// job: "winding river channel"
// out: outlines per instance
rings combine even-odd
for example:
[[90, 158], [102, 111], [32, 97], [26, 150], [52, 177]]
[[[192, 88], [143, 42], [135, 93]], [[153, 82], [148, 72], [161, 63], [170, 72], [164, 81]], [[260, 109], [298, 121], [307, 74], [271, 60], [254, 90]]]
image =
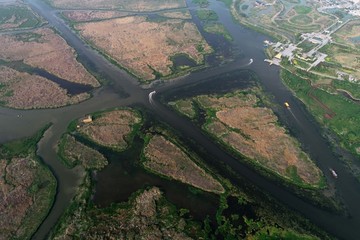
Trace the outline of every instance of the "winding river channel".
[[[79, 104], [58, 109], [42, 110], [19, 110], [0, 108], [0, 142], [4, 142], [33, 134], [47, 123], [52, 121], [53, 125], [38, 144], [38, 154], [51, 169], [58, 180], [58, 186], [56, 198], [49, 214], [32, 239], [44, 239], [74, 196], [83, 172], [77, 168], [70, 170], [63, 166], [57, 158], [55, 146], [60, 137], [65, 131], [70, 121], [89, 113], [115, 107], [140, 105], [150, 111], [156, 118], [181, 132], [182, 136], [195, 141], [197, 145], [205, 149], [213, 159], [208, 161], [220, 161], [229, 166], [245, 179], [280, 201], [290, 208], [302, 214], [323, 229], [341, 239], [360, 239], [360, 184], [331, 150], [329, 143], [322, 137], [321, 129], [304, 107], [282, 83], [279, 76], [279, 67], [269, 66], [264, 60], [263, 42], [267, 37], [234, 23], [233, 19], [229, 11], [221, 1], [210, 0], [210, 8], [217, 12], [219, 19], [234, 37], [233, 48], [238, 51], [238, 55], [233, 62], [221, 64], [187, 75], [180, 80], [159, 84], [146, 89], [138, 85], [137, 81], [124, 71], [113, 65], [82, 41], [58, 16], [56, 11], [42, 1], [36, 0], [27, 0], [31, 7], [46, 19], [76, 51], [81, 62], [88, 68], [110, 82], [110, 84], [95, 90], [91, 99]], [[179, 116], [158, 101], [159, 97], [171, 90], [180, 89], [194, 83], [205, 82], [213, 77], [240, 69], [248, 69], [255, 73], [264, 87], [265, 91], [274, 96], [274, 102], [282, 106], [285, 101], [291, 105], [291, 112], [285, 108], [277, 108], [276, 113], [279, 117], [281, 122], [288, 127], [323, 171], [329, 184], [334, 187], [348, 212], [341, 215], [333, 213], [320, 209], [278, 185], [279, 184], [260, 175], [225, 152], [190, 121], [185, 118]], [[339, 176], [336, 180], [332, 178], [329, 171], [330, 167], [336, 170]], [[149, 102], [149, 92], [156, 91], [152, 96], [153, 101]], [[192, 12], [195, 7], [188, 1], [189, 8]]]

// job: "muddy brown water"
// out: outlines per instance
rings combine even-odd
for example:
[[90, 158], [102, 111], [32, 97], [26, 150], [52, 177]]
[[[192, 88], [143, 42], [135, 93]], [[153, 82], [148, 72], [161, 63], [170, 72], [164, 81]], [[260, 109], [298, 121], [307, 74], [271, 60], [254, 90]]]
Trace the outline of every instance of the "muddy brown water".
[[[38, 144], [38, 153], [46, 164], [51, 168], [58, 181], [57, 195], [51, 211], [32, 239], [44, 239], [52, 228], [74, 195], [81, 175], [79, 171], [66, 169], [56, 157], [55, 146], [71, 120], [81, 117], [88, 113], [113, 107], [128, 106], [138, 104], [152, 112], [153, 118], [166, 123], [181, 133], [182, 138], [191, 140], [188, 145], [194, 148], [200, 147], [206, 150], [212, 158], [206, 159], [209, 164], [216, 166], [219, 162], [229, 166], [245, 179], [277, 199], [292, 209], [301, 213], [313, 222], [332, 234], [343, 239], [360, 239], [360, 232], [358, 228], [360, 224], [360, 185], [332, 152], [327, 141], [323, 138], [319, 127], [304, 107], [282, 83], [279, 77], [279, 68], [269, 66], [264, 62], [263, 41], [269, 38], [234, 23], [230, 13], [222, 2], [211, 0], [210, 7], [218, 13], [219, 19], [234, 37], [233, 48], [237, 54], [231, 63], [222, 63], [217, 66], [193, 73], [179, 81], [170, 82], [147, 90], [138, 86], [135, 79], [109, 62], [81, 41], [63, 22], [48, 5], [41, 1], [35, 0], [29, 0], [31, 7], [49, 21], [71, 46], [75, 48], [81, 62], [87, 67], [109, 81], [109, 85], [94, 91], [93, 98], [77, 105], [51, 110], [32, 110], [24, 111], [4, 108], [0, 108], [0, 142], [31, 135], [47, 123], [53, 121], [53, 126], [47, 131], [44, 137]], [[293, 115], [286, 108], [276, 108], [275, 110], [280, 119], [302, 143], [303, 147], [312, 157], [323, 171], [329, 183], [335, 186], [349, 214], [338, 215], [319, 209], [284, 189], [275, 182], [263, 177], [225, 152], [216, 144], [206, 136], [190, 120], [179, 116], [157, 101], [160, 96], [172, 89], [180, 89], [189, 84], [205, 82], [215, 76], [225, 74], [223, 78], [226, 84], [226, 74], [238, 69], [249, 69], [255, 73], [260, 80], [266, 91], [274, 96], [274, 102], [282, 106], [285, 101], [290, 104]], [[153, 104], [148, 103], [148, 93], [157, 90]], [[340, 177], [336, 180], [332, 178], [328, 167], [335, 169]], [[216, 44], [216, 39], [210, 35], [206, 35], [210, 43]], [[114, 173], [103, 171], [110, 181]], [[186, 201], [182, 196], [178, 196], [174, 193], [175, 198], [182, 201]], [[107, 186], [115, 187], [109, 183], [103, 182], [105, 191]], [[237, 179], [231, 179], [234, 183], [243, 184]], [[112, 162], [121, 165], [121, 159]], [[246, 79], [246, 75], [241, 75], [238, 79]], [[189, 1], [188, 3], [191, 9], [195, 8]], [[119, 167], [119, 171], [124, 171], [125, 167]], [[249, 65], [249, 59], [253, 59], [253, 63]], [[104, 202], [107, 195], [103, 192]], [[206, 89], [206, 83], [202, 88]]]

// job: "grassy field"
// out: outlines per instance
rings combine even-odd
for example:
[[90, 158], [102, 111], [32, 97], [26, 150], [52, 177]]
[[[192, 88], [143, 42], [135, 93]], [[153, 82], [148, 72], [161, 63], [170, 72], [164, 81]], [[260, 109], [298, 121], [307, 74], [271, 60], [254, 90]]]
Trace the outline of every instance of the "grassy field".
[[[297, 97], [303, 101], [310, 111], [320, 123], [334, 132], [339, 137], [340, 145], [360, 157], [360, 152], [356, 152], [360, 145], [360, 105], [339, 94], [333, 94], [318, 88], [312, 88], [309, 81], [294, 75], [286, 71], [282, 71], [281, 75], [283, 80], [290, 89], [293, 90]], [[338, 81], [334, 85], [340, 84]]]

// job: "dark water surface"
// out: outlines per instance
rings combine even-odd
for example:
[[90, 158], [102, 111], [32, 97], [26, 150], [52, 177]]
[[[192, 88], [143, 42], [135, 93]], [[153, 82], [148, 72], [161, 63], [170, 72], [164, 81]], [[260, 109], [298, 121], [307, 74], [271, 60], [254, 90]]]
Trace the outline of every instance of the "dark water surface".
[[[53, 122], [53, 126], [47, 132], [38, 145], [38, 153], [54, 173], [58, 181], [58, 191], [52, 210], [33, 237], [35, 239], [44, 239], [54, 225], [74, 194], [81, 178], [81, 171], [65, 169], [56, 156], [55, 146], [71, 120], [81, 117], [88, 113], [108, 108], [138, 104], [152, 112], [153, 118], [166, 123], [178, 131], [183, 139], [188, 139], [191, 147], [206, 149], [211, 158], [205, 159], [210, 165], [225, 164], [230, 167], [249, 182], [270, 194], [290, 208], [300, 212], [316, 224], [338, 237], [345, 239], [360, 239], [360, 185], [332, 152], [327, 141], [322, 138], [320, 129], [304, 107], [281, 82], [279, 78], [279, 68], [267, 65], [264, 61], [263, 42], [267, 37], [235, 24], [228, 10], [222, 2], [211, 0], [210, 8], [217, 12], [220, 20], [234, 37], [233, 48], [238, 54], [231, 63], [220, 62], [219, 66], [193, 73], [179, 81], [170, 82], [153, 89], [145, 90], [138, 86], [136, 80], [109, 62], [81, 41], [64, 23], [48, 5], [38, 0], [28, 0], [33, 9], [43, 16], [77, 52], [80, 61], [88, 68], [100, 75], [111, 84], [95, 91], [93, 98], [80, 104], [59, 109], [24, 111], [0, 108], [0, 142], [31, 135], [48, 122]], [[323, 171], [329, 183], [335, 186], [338, 193], [342, 198], [350, 216], [337, 215], [317, 208], [279, 186], [278, 184], [263, 177], [225, 152], [190, 121], [184, 117], [180, 117], [166, 107], [156, 101], [158, 97], [172, 89], [186, 89], [187, 85], [199, 82], [224, 81], [213, 85], [209, 84], [196, 90], [188, 88], [191, 94], [224, 91], [245, 86], [251, 73], [233, 71], [239, 69], [249, 69], [257, 75], [266, 91], [274, 96], [274, 101], [282, 106], [285, 101], [290, 104], [293, 115], [285, 108], [276, 109], [277, 114], [282, 122], [291, 130]], [[134, 189], [149, 184], [162, 185], [168, 198], [180, 205], [194, 210], [197, 206], [188, 206], [190, 201], [206, 202], [207, 197], [187, 195], [183, 196], [176, 192], [185, 193], [187, 187], [179, 183], [167, 182], [157, 177], [148, 174], [138, 168], [129, 165], [130, 159], [120, 156], [111, 160], [111, 167], [98, 174], [97, 195], [94, 200], [101, 204], [108, 204], [107, 199], [121, 201]], [[215, 47], [221, 44], [229, 45], [211, 35], [205, 35]], [[333, 180], [328, 170], [329, 166], [336, 170], [340, 178]], [[153, 104], [148, 102], [148, 93], [154, 90], [157, 92]], [[211, 209], [210, 207], [195, 213], [199, 217]], [[238, 179], [230, 179], [235, 183], [242, 184]], [[220, 58], [211, 59], [217, 64]], [[210, 205], [216, 205], [216, 198]], [[182, 96], [186, 96], [187, 91], [183, 91]], [[254, 62], [249, 65], [251, 58]], [[195, 7], [188, 2], [191, 8]], [[113, 188], [114, 192], [108, 190]]]

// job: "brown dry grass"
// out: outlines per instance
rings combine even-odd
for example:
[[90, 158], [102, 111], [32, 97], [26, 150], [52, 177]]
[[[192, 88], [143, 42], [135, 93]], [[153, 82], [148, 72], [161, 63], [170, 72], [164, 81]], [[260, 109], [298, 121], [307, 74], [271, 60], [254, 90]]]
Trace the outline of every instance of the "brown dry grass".
[[7, 160], [0, 159], [0, 213], [0, 239], [10, 239], [15, 236], [18, 235], [17, 232], [20, 227], [22, 222], [26, 216], [28, 209], [34, 204], [34, 200], [28, 190], [34, 180], [34, 176], [33, 163], [31, 159], [26, 159], [14, 158], [7, 164]]
[[72, 21], [76, 22], [95, 21], [93, 20], [109, 19], [114, 18], [127, 16], [129, 14], [127, 13], [115, 11], [107, 11], [87, 10], [70, 10], [68, 11], [63, 11], [62, 14], [67, 18]]
[[14, 15], [4, 23], [2, 24], [0, 24], [0, 30], [3, 30], [14, 29], [18, 27], [22, 24], [28, 20], [26, 19], [22, 19], [24, 20], [18, 21], [16, 23], [16, 16]]
[[[34, 36], [33, 39], [26, 39], [28, 40], [21, 39], [21, 35], [0, 35], [0, 59], [8, 61], [18, 61], [22, 60], [27, 64], [33, 67], [41, 68], [59, 77], [67, 80], [73, 82], [95, 86], [99, 86], [98, 81], [90, 74], [87, 71], [76, 59], [76, 55], [75, 50], [68, 45], [65, 40], [58, 35], [52, 30], [48, 28], [44, 28], [36, 30], [30, 33]], [[28, 36], [26, 32], [24, 36]]]
[[51, 0], [53, 6], [60, 8], [69, 9], [69, 8], [84, 9], [120, 9], [132, 11], [137, 11], [141, 12], [146, 11], [153, 11], [167, 9], [178, 8], [186, 6], [185, 0], [165, 0], [167, 1], [161, 0], [76, 0], [78, 1], [70, 0]]
[[192, 161], [190, 157], [185, 154], [180, 148], [160, 135], [155, 135], [150, 140], [144, 151], [147, 161], [144, 162], [144, 166], [155, 172], [188, 184], [201, 189], [205, 191], [217, 193], [223, 193], [224, 189], [221, 184]]
[[[98, 22], [85, 23], [76, 25], [76, 29], [79, 30], [81, 35], [86, 39], [115, 60], [124, 67], [141, 79], [146, 80], [153, 80], [155, 76], [152, 69], [158, 72], [164, 76], [169, 75], [172, 73], [170, 68], [173, 64], [169, 57], [179, 53], [187, 54], [199, 64], [204, 60], [203, 54], [211, 52], [211, 48], [203, 38], [194, 24], [178, 19], [172, 19], [160, 22], [147, 22], [145, 17], [141, 16], [130, 16], [128, 17]], [[196, 47], [200, 45], [203, 47], [204, 51], [200, 53]]]
[[39, 108], [44, 108], [59, 107], [71, 104], [74, 104], [89, 98], [89, 94], [85, 93], [73, 96], [69, 96], [66, 91], [53, 82], [39, 76], [17, 71], [8, 67], [0, 66], [0, 72], [1, 76], [0, 81], [1, 88], [0, 89], [0, 100], [4, 105], [8, 107], [24, 109]]
[[298, 142], [287, 134], [285, 129], [278, 125], [278, 119], [270, 109], [256, 106], [257, 100], [256, 96], [251, 94], [247, 95], [238, 94], [234, 96], [216, 98], [211, 96], [202, 96], [198, 98], [199, 103], [203, 105], [208, 109], [215, 109], [216, 113], [216, 117], [206, 126], [206, 130], [218, 137], [240, 153], [256, 161], [267, 168], [285, 177], [290, 178], [294, 177], [289, 173], [289, 169], [295, 166], [297, 170], [297, 174], [303, 182], [313, 185], [318, 184], [321, 176], [320, 170], [300, 148]]
[[140, 123], [141, 119], [135, 112], [128, 110], [116, 110], [110, 112], [102, 113], [100, 117], [95, 118], [93, 122], [87, 124], [83, 124], [78, 130], [79, 132], [83, 134], [94, 142], [104, 146], [113, 148], [121, 150], [125, 149], [128, 145], [125, 138], [130, 134], [132, 130], [132, 126], [135, 124]]
[[170, 18], [187, 19], [191, 19], [192, 17], [189, 11], [187, 10], [185, 11], [174, 11], [161, 13], [158, 15], [164, 16]]

